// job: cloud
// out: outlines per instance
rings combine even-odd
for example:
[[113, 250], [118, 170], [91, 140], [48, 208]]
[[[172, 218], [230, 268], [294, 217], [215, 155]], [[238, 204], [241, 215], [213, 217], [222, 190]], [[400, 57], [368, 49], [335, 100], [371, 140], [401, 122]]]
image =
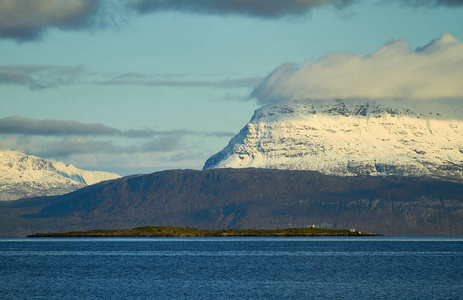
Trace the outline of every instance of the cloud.
[[180, 138], [177, 136], [164, 136], [159, 138], [151, 140], [137, 147], [138, 148], [136, 152], [166, 152], [173, 151], [177, 149], [180, 143]]
[[346, 52], [329, 54], [316, 62], [307, 61], [301, 67], [291, 63], [284, 63], [267, 76], [251, 93], [251, 97], [257, 98], [260, 103], [268, 103], [286, 100], [309, 98], [315, 99], [338, 98], [404, 98], [419, 99], [442, 98], [454, 98], [463, 97], [463, 86], [461, 82], [463, 75], [463, 44], [452, 35], [447, 33], [427, 45], [411, 51], [407, 39], [389, 41], [378, 50], [363, 57]]
[[67, 157], [72, 155], [95, 154], [101, 153], [110, 154], [135, 153], [168, 152], [181, 149], [179, 137], [162, 137], [150, 139], [146, 141], [131, 144], [123, 143], [122, 145], [115, 140], [109, 139], [103, 140], [92, 137], [84, 136], [66, 136], [59, 139], [53, 138], [44, 139], [33, 136], [12, 136], [0, 137], [0, 150], [14, 150], [47, 158]]
[[191, 153], [184, 150], [165, 153], [150, 152], [142, 153], [117, 153], [113, 154], [109, 153], [93, 154], [74, 154], [65, 160], [80, 168], [93, 170], [114, 172], [123, 176], [128, 175], [147, 173], [170, 169], [188, 168], [197, 169], [201, 169], [206, 158], [203, 154]]
[[115, 78], [110, 80], [103, 81], [99, 84], [106, 85], [118, 85], [116, 86], [125, 85], [150, 86], [153, 87], [161, 86], [170, 87], [201, 87], [224, 88], [252, 88], [256, 86], [263, 79], [259, 77], [242, 78], [234, 79], [228, 79], [220, 81], [196, 80], [153, 80], [144, 75], [144, 77], [137, 73], [137, 76], [133, 76], [121, 78], [119, 76]]
[[61, 120], [47, 119], [41, 120], [17, 115], [0, 119], [0, 134], [17, 134], [37, 136], [68, 136], [72, 135], [83, 136], [102, 136], [132, 138], [140, 138], [144, 139], [156, 137], [164, 137], [168, 136], [173, 137], [195, 136], [214, 137], [232, 137], [234, 134], [230, 132], [216, 131], [208, 132], [196, 131], [185, 129], [160, 130], [144, 129], [134, 129], [122, 130], [99, 123], [85, 123], [69, 120]]
[[[0, 84], [8, 84], [24, 86], [32, 90], [40, 90], [75, 84], [91, 84], [113, 86], [181, 87], [204, 87], [230, 89], [241, 88], [253, 88], [262, 81], [262, 77], [253, 77], [233, 78], [231, 74], [182, 74], [168, 73], [150, 74], [135, 72], [128, 72], [117, 75], [89, 70], [83, 66], [33, 65], [0, 65]], [[221, 80], [199, 80], [200, 77], [211, 77], [216, 78], [220, 76], [228, 77]]]
[[83, 66], [76, 66], [72, 67], [68, 66], [44, 65], [4, 65], [0, 67], [0, 84], [10, 84], [26, 86], [32, 90], [38, 90], [66, 85], [73, 83], [86, 73]]
[[[187, 13], [191, 13], [217, 15], [242, 15], [270, 19], [275, 19], [290, 16], [304, 15], [316, 8], [330, 5], [339, 8], [344, 8], [356, 2], [367, 2], [372, 0], [288, 0], [284, 1], [280, 0], [249, 0], [245, 1], [241, 0], [141, 0], [129, 0], [127, 6], [134, 11], [145, 14], [160, 11], [177, 11]], [[396, 2], [411, 6], [424, 6], [428, 7], [443, 6], [453, 7], [454, 6], [463, 6], [463, 0], [396, 0]], [[391, 3], [395, 1], [383, 1], [386, 3]]]
[[134, 11], [140, 13], [149, 13], [157, 11], [180, 11], [190, 13], [217, 14], [221, 15], [238, 14], [266, 18], [278, 18], [290, 15], [302, 15], [314, 8], [325, 5], [334, 5], [340, 8], [356, 0], [255, 0], [251, 1], [233, 0], [152, 0], [131, 0], [115, 1], [93, 0], [0, 0], [0, 38], [5, 38], [23, 42], [37, 40], [49, 29], [56, 28], [63, 30], [83, 30], [92, 28], [104, 27], [108, 24], [125, 24], [127, 17], [131, 15], [128, 11]]
[[463, 6], [463, 0], [400, 0], [404, 3], [408, 5], [417, 6], [426, 6], [430, 7], [437, 6], [448, 6], [450, 7]]
[[13, 150], [46, 158], [70, 162], [83, 167], [103, 170], [109, 167], [125, 166], [130, 167], [164, 167], [168, 168], [182, 166], [201, 167], [210, 150], [194, 154], [189, 149], [197, 142], [203, 147], [206, 140], [212, 138], [222, 138], [226, 140], [233, 136], [234, 132], [214, 131], [196, 131], [182, 128], [169, 130], [137, 129], [122, 130], [99, 123], [83, 123], [75, 121], [46, 119], [42, 120], [20, 116], [13, 116], [0, 119], [0, 150]]
[[[175, 151], [182, 148], [180, 144], [180, 137], [162, 137], [151, 139], [145, 142], [140, 143], [119, 145], [116, 141], [110, 140], [98, 140], [90, 137], [74, 136], [69, 136], [59, 140], [35, 142], [35, 154], [42, 157], [67, 157], [72, 155], [95, 154], [115, 154], [152, 153], [165, 153]], [[32, 142], [30, 145], [34, 145]], [[29, 151], [31, 151], [29, 146]]]
[[[175, 11], [187, 13], [217, 15], [221, 16], [230, 15], [238, 15], [268, 19], [279, 19], [290, 16], [296, 16], [308, 14], [314, 9], [325, 6], [332, 6], [339, 9], [349, 6], [354, 3], [371, 1], [369, 0], [237, 0], [124, 0], [120, 1], [102, 0], [0, 0], [0, 38], [12, 39], [21, 42], [39, 40], [48, 29], [55, 28], [66, 30], [85, 30], [106, 27], [110, 25], [118, 26], [127, 24], [128, 18], [134, 16], [130, 12], [135, 12], [139, 14], [145, 14], [163, 11]], [[399, 0], [391, 1], [381, 0], [385, 3], [399, 3], [410, 6], [431, 8], [439, 6], [454, 7], [463, 6], [463, 0]]]
[[109, 167], [117, 168], [123, 166], [130, 168], [137, 167], [169, 168], [182, 166], [201, 167], [210, 150], [193, 153], [189, 150], [196, 142], [202, 146], [194, 148], [204, 148], [208, 139], [213, 138], [222, 138], [226, 140], [233, 136], [233, 132], [211, 131], [197, 131], [186, 129], [159, 130], [145, 129], [134, 129], [122, 130], [99, 123], [84, 123], [66, 120], [55, 120], [49, 119], [41, 120], [19, 116], [15, 116], [0, 119], [0, 150], [13, 150], [45, 158], [71, 163], [85, 168], [105, 170]]
[[230, 137], [234, 135], [232, 132], [218, 131], [207, 132], [203, 131], [196, 131], [185, 129], [160, 130], [144, 129], [138, 130], [132, 129], [127, 130], [119, 132], [119, 135], [131, 138], [148, 138], [158, 136], [174, 136], [178, 137], [189, 136], [193, 136], [216, 137]]
[[100, 0], [0, 0], [0, 36], [13, 39], [20, 41], [34, 40], [40, 38], [44, 30], [52, 27], [56, 27], [62, 29], [78, 29], [88, 27], [91, 21], [92, 16], [94, 16], [100, 7]]
[[279, 18], [291, 15], [301, 15], [306, 13], [315, 8], [326, 5], [333, 5], [339, 7], [343, 7], [355, 1], [353, 0], [288, 0], [284, 1], [278, 0], [253, 0], [249, 1], [237, 0], [166, 0], [133, 0], [128, 3], [129, 7], [140, 13], [149, 13], [157, 11], [178, 11], [190, 13], [225, 15], [238, 14], [256, 17], [267, 18]]
[[84, 169], [105, 170], [125, 175], [137, 173], [147, 173], [163, 169], [185, 167], [201, 168], [207, 156], [207, 152], [193, 152], [188, 150], [191, 143], [185, 141], [179, 137], [161, 137], [131, 144], [119, 143], [115, 140], [100, 140], [92, 137], [70, 136], [59, 138], [46, 138], [34, 136], [8, 135], [8, 136], [0, 135], [0, 150], [13, 150], [32, 155], [73, 164]]
[[42, 141], [36, 143], [40, 145], [34, 152], [37, 156], [42, 157], [67, 157], [74, 154], [82, 154], [105, 153], [117, 153], [122, 151], [123, 149], [114, 145], [114, 143], [110, 141], [96, 140], [92, 138], [88, 137], [74, 136], [69, 136], [57, 141]]
[[[250, 95], [237, 94], [227, 93], [221, 98], [226, 101], [230, 101], [247, 102], [252, 100], [252, 98], [248, 96]], [[255, 87], [257, 85], [256, 83]]]
[[83, 123], [75, 121], [66, 121], [49, 119], [41, 120], [19, 116], [13, 116], [0, 119], [0, 134], [21, 134], [30, 135], [53, 136], [76, 135], [104, 135], [108, 136], [121, 134], [120, 130], [97, 123]]

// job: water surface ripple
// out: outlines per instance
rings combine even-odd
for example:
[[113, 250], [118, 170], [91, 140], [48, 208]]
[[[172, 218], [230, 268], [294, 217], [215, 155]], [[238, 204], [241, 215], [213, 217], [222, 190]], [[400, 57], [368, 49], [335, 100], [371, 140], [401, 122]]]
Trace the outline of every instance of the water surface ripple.
[[363, 238], [342, 237], [332, 238], [234, 238], [108, 238], [0, 239], [0, 299], [208, 299], [451, 299], [463, 299], [463, 238], [389, 238], [385, 237]]

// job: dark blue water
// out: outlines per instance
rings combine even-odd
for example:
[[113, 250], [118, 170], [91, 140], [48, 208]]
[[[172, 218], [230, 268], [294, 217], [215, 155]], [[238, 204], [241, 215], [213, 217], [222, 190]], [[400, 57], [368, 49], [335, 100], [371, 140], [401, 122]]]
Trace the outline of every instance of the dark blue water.
[[463, 299], [463, 238], [350, 238], [186, 238], [24, 239], [0, 239], [0, 299], [29, 299], [33, 298], [56, 299]]

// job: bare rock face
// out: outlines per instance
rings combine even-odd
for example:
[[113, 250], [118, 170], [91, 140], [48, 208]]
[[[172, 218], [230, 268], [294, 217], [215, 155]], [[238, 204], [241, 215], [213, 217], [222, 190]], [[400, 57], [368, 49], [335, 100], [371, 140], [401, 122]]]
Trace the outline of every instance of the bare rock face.
[[81, 170], [71, 165], [66, 165], [61, 162], [53, 162], [42, 158], [13, 151], [0, 151], [0, 201], [5, 201], [16, 200], [20, 198], [65, 194], [76, 190], [91, 184], [105, 180], [119, 178], [120, 176], [112, 173]]
[[251, 120], [230, 142], [224, 149], [207, 160], [203, 169], [220, 168], [262, 168], [318, 171], [327, 174], [343, 176], [376, 175], [389, 175], [414, 176], [427, 175], [459, 179], [463, 178], [463, 100], [405, 100], [401, 99], [383, 100], [351, 99], [347, 100], [336, 99], [334, 100], [303, 100], [272, 104], [256, 110]]

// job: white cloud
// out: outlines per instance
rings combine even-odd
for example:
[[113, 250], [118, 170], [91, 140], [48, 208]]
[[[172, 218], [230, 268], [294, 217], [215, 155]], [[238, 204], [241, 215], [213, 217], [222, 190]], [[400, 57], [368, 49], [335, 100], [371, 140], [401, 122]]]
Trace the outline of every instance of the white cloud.
[[384, 44], [380, 49], [365, 56], [360, 56], [345, 52], [329, 54], [316, 62], [307, 61], [300, 67], [291, 63], [284, 63], [276, 69], [255, 88], [251, 96], [258, 99], [262, 103], [308, 98], [317, 99], [340, 98], [408, 98], [415, 99], [454, 98], [463, 97], [463, 44], [452, 35], [447, 33], [427, 45], [411, 51], [407, 39], [390, 41]]

